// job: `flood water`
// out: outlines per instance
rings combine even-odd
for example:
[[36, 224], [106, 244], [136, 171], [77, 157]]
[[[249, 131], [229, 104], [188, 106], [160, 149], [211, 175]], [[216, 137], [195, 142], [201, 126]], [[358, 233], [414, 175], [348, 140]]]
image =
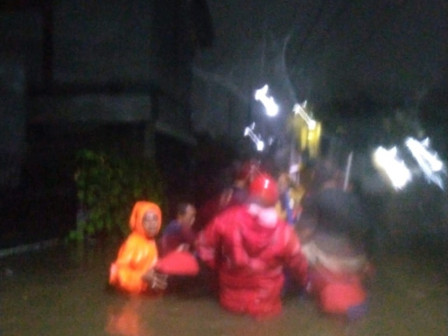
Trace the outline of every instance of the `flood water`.
[[295, 335], [308, 336], [345, 335], [448, 335], [448, 282], [442, 265], [432, 256], [420, 257], [407, 253], [383, 254], [376, 262], [376, 275], [369, 285], [370, 291], [370, 306], [368, 315], [357, 321], [349, 323], [320, 314], [312, 300], [291, 295], [285, 298], [282, 315], [266, 321], [257, 321], [249, 317], [235, 315], [222, 309], [213, 293], [201, 284], [191, 286], [182, 293], [173, 293], [157, 297], [127, 297], [106, 289], [109, 263], [114, 259], [119, 242], [106, 244], [91, 244], [85, 247], [68, 246], [63, 244], [25, 253], [0, 258], [1, 285], [0, 335], [10, 336], [113, 335], [138, 336], [207, 335], [232, 336]]

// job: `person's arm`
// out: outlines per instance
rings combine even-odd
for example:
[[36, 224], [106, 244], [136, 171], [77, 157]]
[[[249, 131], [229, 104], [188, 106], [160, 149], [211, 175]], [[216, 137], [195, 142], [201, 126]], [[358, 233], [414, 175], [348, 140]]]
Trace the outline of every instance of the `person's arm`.
[[212, 268], [216, 268], [217, 258], [216, 253], [220, 243], [219, 224], [219, 220], [215, 219], [203, 230], [198, 234], [195, 244], [195, 248], [200, 259], [208, 266]]
[[150, 288], [153, 290], [162, 290], [166, 289], [167, 285], [167, 280], [168, 276], [165, 274], [160, 273], [156, 271], [154, 267], [149, 270], [143, 274], [142, 278], [145, 282], [149, 284]]
[[139, 240], [131, 238], [127, 240], [121, 248], [117, 260], [111, 265], [111, 282], [115, 282], [120, 288], [130, 292], [143, 292], [148, 286], [148, 285], [144, 278], [145, 273], [153, 268], [157, 260], [157, 250], [155, 243], [148, 246], [143, 246]]

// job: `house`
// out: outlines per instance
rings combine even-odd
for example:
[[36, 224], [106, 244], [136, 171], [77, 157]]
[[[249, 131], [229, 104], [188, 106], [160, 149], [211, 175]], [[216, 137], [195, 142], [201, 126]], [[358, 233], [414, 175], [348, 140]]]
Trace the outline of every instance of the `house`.
[[[0, 136], [0, 188], [4, 200], [2, 208], [10, 209], [16, 194], [22, 196], [24, 189], [37, 194], [40, 189], [35, 187], [36, 180], [51, 180], [51, 191], [56, 199], [72, 198], [74, 194], [67, 195], [66, 184], [70, 184], [71, 172], [66, 169], [74, 158], [74, 153], [81, 148], [107, 145], [117, 150], [155, 157], [160, 153], [170, 149], [182, 154], [195, 144], [191, 122], [190, 96], [193, 58], [196, 50], [210, 46], [214, 37], [206, 0], [102, 0], [81, 2], [68, 0], [5, 0], [0, 3], [0, 35], [2, 42], [0, 57], [0, 92], [2, 96]], [[164, 163], [169, 168], [170, 162], [165, 159]]]

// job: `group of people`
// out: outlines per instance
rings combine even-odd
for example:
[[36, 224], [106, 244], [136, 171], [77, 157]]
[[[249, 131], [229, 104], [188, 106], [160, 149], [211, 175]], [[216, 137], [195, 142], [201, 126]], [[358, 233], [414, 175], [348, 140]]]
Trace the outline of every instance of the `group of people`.
[[163, 293], [169, 285], [169, 278], [179, 276], [198, 277], [202, 267], [216, 274], [220, 305], [227, 310], [260, 318], [275, 316], [281, 312], [282, 296], [287, 282], [293, 282], [297, 290], [316, 298], [318, 304], [324, 312], [357, 318], [366, 312], [367, 294], [362, 281], [369, 264], [362, 249], [362, 232], [357, 225], [363, 218], [345, 214], [360, 209], [351, 198], [351, 194], [338, 186], [336, 173], [332, 170], [314, 169], [310, 186], [300, 185], [304, 191], [294, 193], [301, 199], [290, 198], [296, 189], [284, 175], [279, 175], [277, 179], [261, 169], [259, 165], [252, 161], [242, 166], [235, 178], [235, 183], [223, 192], [218, 199], [197, 212], [205, 224], [195, 228], [196, 208], [192, 203], [179, 203], [176, 218], [167, 225], [161, 233], [162, 214], [158, 205], [148, 201], [139, 201], [134, 205], [129, 222], [131, 233], [119, 249], [117, 258], [110, 267], [109, 284], [130, 293]]

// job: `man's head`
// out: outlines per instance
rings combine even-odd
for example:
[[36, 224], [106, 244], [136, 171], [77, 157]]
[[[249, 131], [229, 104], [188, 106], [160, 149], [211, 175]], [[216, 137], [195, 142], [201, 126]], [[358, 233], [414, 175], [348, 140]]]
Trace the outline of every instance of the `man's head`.
[[195, 220], [196, 216], [196, 208], [190, 203], [184, 202], [182, 202], [178, 204], [177, 209], [177, 220], [180, 224], [184, 226], [191, 227], [193, 224]]

